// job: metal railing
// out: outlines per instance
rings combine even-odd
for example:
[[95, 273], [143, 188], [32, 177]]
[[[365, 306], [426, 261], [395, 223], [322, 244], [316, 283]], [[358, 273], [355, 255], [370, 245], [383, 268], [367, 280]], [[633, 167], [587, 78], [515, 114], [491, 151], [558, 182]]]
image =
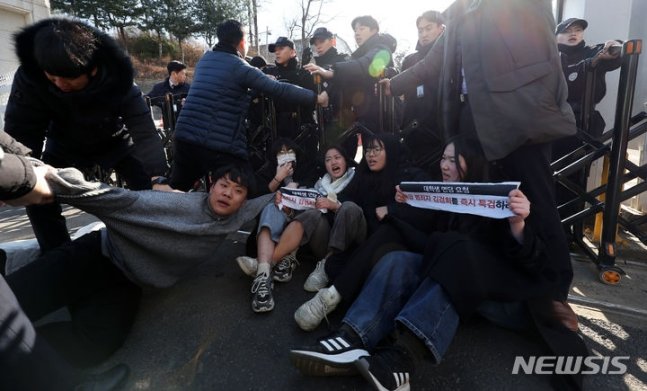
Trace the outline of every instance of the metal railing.
[[[627, 160], [626, 153], [629, 140], [633, 139], [647, 132], [647, 117], [644, 113], [631, 117], [639, 57], [642, 47], [642, 40], [629, 40], [623, 44], [619, 86], [613, 130], [604, 134], [600, 140], [593, 139], [584, 132], [577, 133], [585, 141], [583, 146], [552, 163], [555, 180], [578, 197], [561, 205], [557, 209], [564, 210], [585, 202], [591, 206], [562, 219], [563, 225], [580, 225], [585, 218], [602, 212], [602, 233], [597, 252], [584, 242], [583, 232], [579, 229], [575, 230], [574, 240], [599, 268], [601, 281], [608, 284], [618, 284], [624, 271], [615, 265], [616, 251], [616, 228], [618, 224], [641, 239], [647, 238], [637, 225], [619, 216], [621, 202], [647, 191], [647, 165], [638, 166]], [[588, 192], [578, 184], [570, 180], [567, 176], [583, 171], [595, 160], [606, 155], [609, 160], [609, 171], [606, 183]], [[582, 128], [587, 130], [593, 106], [593, 98], [594, 72], [587, 73], [587, 87], [584, 99]], [[622, 190], [625, 183], [639, 177], [642, 182], [626, 190]], [[604, 193], [604, 201], [597, 198]], [[565, 163], [576, 158], [572, 163]]]

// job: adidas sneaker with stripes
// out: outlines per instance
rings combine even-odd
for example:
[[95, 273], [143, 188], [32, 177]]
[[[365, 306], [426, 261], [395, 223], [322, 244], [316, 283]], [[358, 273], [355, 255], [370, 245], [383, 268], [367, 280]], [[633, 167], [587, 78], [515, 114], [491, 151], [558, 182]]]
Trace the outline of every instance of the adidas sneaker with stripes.
[[320, 339], [317, 345], [301, 349], [290, 350], [290, 358], [293, 364], [304, 374], [314, 376], [330, 376], [349, 375], [357, 373], [354, 364], [356, 360], [369, 354], [364, 348], [356, 346], [346, 337], [341, 332], [336, 334]]

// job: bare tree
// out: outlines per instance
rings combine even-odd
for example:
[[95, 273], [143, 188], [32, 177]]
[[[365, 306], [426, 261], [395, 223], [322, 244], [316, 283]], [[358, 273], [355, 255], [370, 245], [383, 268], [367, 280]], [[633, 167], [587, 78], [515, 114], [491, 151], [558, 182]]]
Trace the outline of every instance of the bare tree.
[[[301, 32], [301, 42], [305, 47], [306, 37], [310, 36], [315, 27], [320, 21], [321, 13], [325, 0], [300, 0], [301, 10], [300, 28]], [[312, 4], [317, 3], [319, 4]]]
[[332, 1], [326, 0], [299, 0], [300, 15], [284, 19], [284, 26], [287, 32], [289, 38], [294, 39], [295, 32], [299, 30], [302, 46], [305, 47], [308, 38], [318, 24], [328, 22], [322, 19], [322, 12], [323, 6]]
[[258, 53], [259, 44], [258, 23], [258, 1], [256, 0], [251, 0], [252, 7], [251, 18], [251, 22], [254, 34], [254, 39], [253, 43], [256, 48]]
[[293, 39], [294, 39], [294, 33], [297, 29], [299, 26], [298, 17], [294, 17], [290, 19], [284, 19], [284, 25], [285, 29], [287, 32], [288, 38]]

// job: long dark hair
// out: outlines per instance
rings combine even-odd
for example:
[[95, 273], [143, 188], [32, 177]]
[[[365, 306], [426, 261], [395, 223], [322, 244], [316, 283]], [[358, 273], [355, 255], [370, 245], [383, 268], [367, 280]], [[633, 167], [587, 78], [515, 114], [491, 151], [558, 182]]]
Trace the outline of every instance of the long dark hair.
[[[454, 143], [454, 157], [460, 177], [462, 182], [484, 182], [489, 180], [489, 164], [485, 156], [479, 141], [470, 137], [457, 136], [449, 140], [445, 146]], [[466, 164], [467, 169], [465, 173], [459, 163], [459, 155], [462, 156]]]
[[358, 184], [360, 191], [374, 192], [377, 200], [385, 202], [392, 202], [395, 192], [395, 186], [401, 181], [400, 172], [405, 167], [405, 162], [400, 142], [395, 136], [385, 133], [364, 137], [363, 142], [364, 148], [369, 148], [373, 146], [378, 146], [383, 148], [386, 156], [386, 163], [383, 169], [378, 172], [374, 172], [369, 169], [366, 159], [366, 155], [364, 155], [357, 168]]
[[333, 150], [333, 149], [339, 152], [344, 159], [348, 170], [348, 168], [357, 166], [357, 162], [351, 157], [344, 147], [338, 144], [334, 144], [326, 147], [321, 155], [321, 167], [324, 167], [324, 174], [326, 173], [325, 168], [325, 157], [328, 151]]

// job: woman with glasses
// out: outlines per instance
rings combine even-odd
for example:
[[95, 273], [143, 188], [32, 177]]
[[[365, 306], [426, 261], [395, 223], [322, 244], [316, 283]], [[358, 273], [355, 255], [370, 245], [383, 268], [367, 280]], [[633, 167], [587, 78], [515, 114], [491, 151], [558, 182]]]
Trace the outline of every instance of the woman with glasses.
[[[355, 178], [346, 189], [349, 199], [361, 207], [366, 218], [368, 239], [353, 251], [346, 251], [333, 254], [327, 258], [323, 270], [327, 280], [334, 284], [327, 288], [322, 287], [313, 298], [302, 305], [295, 313], [295, 319], [301, 328], [307, 331], [315, 329], [328, 314], [335, 309], [342, 297], [354, 297], [371, 269], [373, 262], [389, 251], [405, 248], [399, 244], [398, 233], [392, 228], [382, 228], [391, 225], [382, 223], [386, 216], [406, 216], [414, 210], [407, 205], [395, 203], [395, 186], [403, 181], [421, 181], [430, 179], [428, 173], [407, 164], [402, 146], [397, 138], [389, 134], [378, 134], [364, 139], [364, 155], [356, 171]], [[395, 242], [391, 238], [398, 238]]]

